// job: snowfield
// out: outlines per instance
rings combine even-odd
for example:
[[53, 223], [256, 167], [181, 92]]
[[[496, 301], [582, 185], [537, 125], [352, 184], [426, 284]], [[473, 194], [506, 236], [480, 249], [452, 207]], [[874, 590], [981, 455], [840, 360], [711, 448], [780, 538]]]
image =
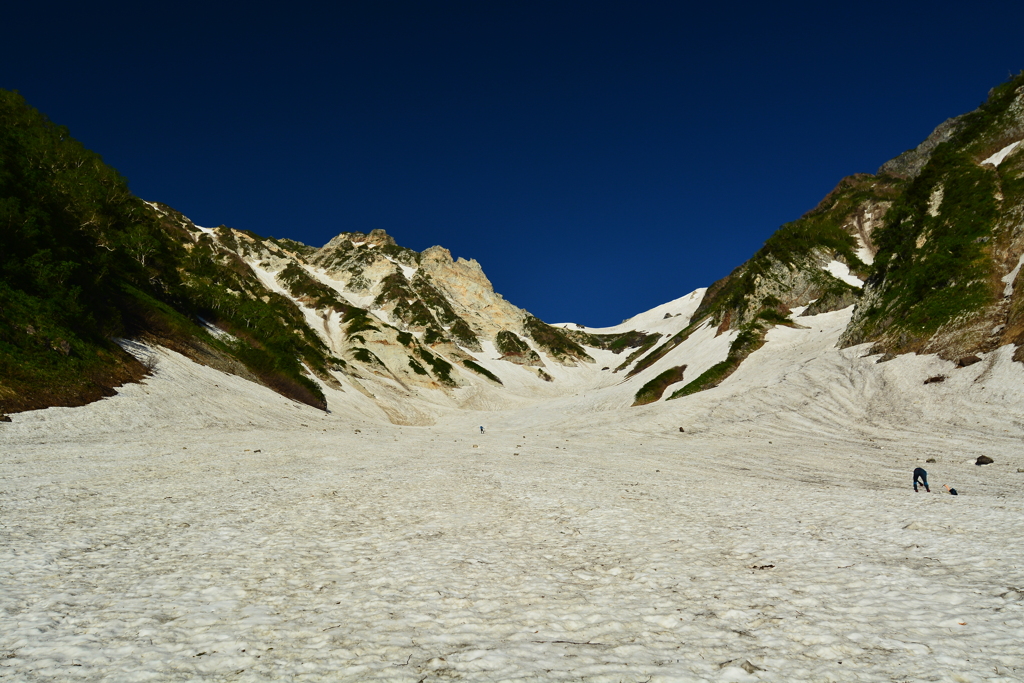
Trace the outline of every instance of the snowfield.
[[[588, 386], [555, 376], [564, 393], [498, 402], [499, 389], [468, 402], [491, 410], [433, 407], [438, 419], [426, 426], [394, 426], [358, 391], [329, 392], [330, 415], [292, 402], [257, 385], [193, 363], [172, 352], [135, 346], [156, 366], [151, 378], [87, 407], [19, 413], [0, 427], [0, 680], [172, 681], [200, 679], [242, 681], [1024, 681], [1024, 455], [1024, 370], [1007, 346], [964, 369], [930, 356], [904, 356], [878, 365], [864, 347], [834, 349], [850, 309], [797, 320], [805, 329], [781, 327], [720, 387], [682, 399], [628, 409], [631, 394], [658, 371], [705, 352], [685, 344], [632, 381], [591, 367]], [[910, 474], [916, 465], [928, 469], [932, 493], [913, 493]], [[675, 322], [659, 311], [650, 320], [681, 325], [697, 303], [680, 299]], [[727, 346], [721, 336], [699, 344]], [[984, 453], [994, 465], [973, 464]]]

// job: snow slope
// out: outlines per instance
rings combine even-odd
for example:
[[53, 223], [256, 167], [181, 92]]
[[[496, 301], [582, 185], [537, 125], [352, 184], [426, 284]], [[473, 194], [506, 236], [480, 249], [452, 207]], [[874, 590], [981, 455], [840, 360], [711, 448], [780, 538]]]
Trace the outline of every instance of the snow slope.
[[[438, 680], [735, 681], [1018, 681], [1024, 678], [1024, 509], [1019, 492], [1024, 481], [1024, 371], [1007, 346], [965, 369], [929, 356], [902, 356], [881, 365], [862, 348], [834, 349], [850, 309], [799, 319], [806, 329], [780, 328], [719, 388], [639, 408], [623, 407], [636, 383], [590, 368], [596, 382], [549, 395], [518, 396], [486, 411], [448, 409], [430, 427], [395, 426], [358, 391], [330, 392], [328, 415], [165, 350], [134, 347], [156, 367], [153, 377], [87, 407], [21, 413], [0, 428], [0, 677], [15, 680], [433, 681]], [[700, 331], [656, 365], [711, 362], [729, 339]], [[927, 467], [933, 493], [914, 493], [909, 483], [914, 466]], [[983, 453], [996, 460], [984, 468], [972, 464]]]

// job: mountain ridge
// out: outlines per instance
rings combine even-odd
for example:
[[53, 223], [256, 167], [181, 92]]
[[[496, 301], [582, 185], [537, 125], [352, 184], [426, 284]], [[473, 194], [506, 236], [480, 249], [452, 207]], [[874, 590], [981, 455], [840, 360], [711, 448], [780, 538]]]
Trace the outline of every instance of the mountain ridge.
[[1024, 74], [994, 88], [981, 108], [941, 123], [923, 143], [883, 164], [878, 173], [847, 176], [812, 210], [779, 228], [752, 257], [715, 283], [606, 329], [545, 323], [496, 294], [481, 265], [436, 246], [419, 252], [400, 246], [384, 230], [339, 233], [320, 248], [223, 226], [203, 228], [168, 206], [136, 199], [113, 170], [13, 93], [0, 93], [1, 148], [6, 170], [0, 178], [0, 217], [10, 225], [1, 262], [0, 413], [78, 403], [108, 395], [119, 382], [140, 380], [147, 368], [111, 340], [123, 336], [169, 347], [197, 361], [263, 384], [290, 398], [327, 410], [332, 392], [355, 391], [374, 403], [393, 423], [423, 423], [439, 412], [624, 385], [630, 395], [608, 404], [625, 406], [682, 398], [720, 385], [763, 345], [772, 328], [804, 328], [803, 319], [853, 307], [839, 342], [844, 347], [867, 343], [882, 360], [913, 351], [953, 360], [1015, 344], [1014, 360], [1024, 360], [1024, 296], [1013, 286], [1024, 257]]

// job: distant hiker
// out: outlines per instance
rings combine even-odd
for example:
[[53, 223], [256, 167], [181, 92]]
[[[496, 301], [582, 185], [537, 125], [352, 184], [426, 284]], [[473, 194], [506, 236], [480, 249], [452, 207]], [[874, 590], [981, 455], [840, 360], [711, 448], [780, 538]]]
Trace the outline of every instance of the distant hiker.
[[948, 491], [950, 494], [955, 496], [958, 495], [957, 489], [949, 487], [948, 483], [947, 485], [943, 485]]
[[483, 434], [484, 434], [485, 431], [483, 426], [480, 426], [480, 433]]
[[913, 473], [913, 485], [915, 492], [918, 492], [918, 488], [919, 480], [927, 492], [931, 492], [927, 481], [927, 473], [923, 468], [917, 467]]

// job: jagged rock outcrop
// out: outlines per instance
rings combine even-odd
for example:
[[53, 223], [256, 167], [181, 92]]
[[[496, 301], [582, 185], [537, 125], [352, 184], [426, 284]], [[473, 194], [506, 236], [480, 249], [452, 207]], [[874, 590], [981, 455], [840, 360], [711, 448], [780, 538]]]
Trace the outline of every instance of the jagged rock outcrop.
[[879, 175], [886, 174], [908, 179], [916, 178], [930, 159], [932, 153], [938, 145], [950, 140], [956, 132], [961, 129], [963, 116], [958, 116], [950, 118], [938, 125], [928, 137], [916, 147], [884, 163], [878, 170]]

